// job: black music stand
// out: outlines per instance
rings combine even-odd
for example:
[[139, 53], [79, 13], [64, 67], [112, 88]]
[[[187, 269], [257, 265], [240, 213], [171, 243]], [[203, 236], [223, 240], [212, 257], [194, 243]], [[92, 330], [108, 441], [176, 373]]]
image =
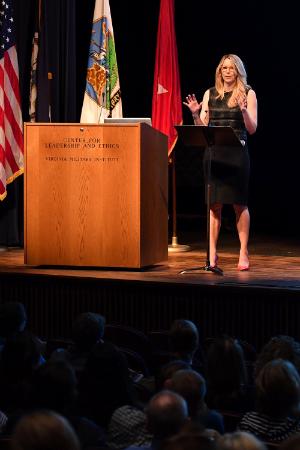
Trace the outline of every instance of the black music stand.
[[192, 146], [197, 147], [202, 150], [208, 149], [207, 179], [206, 186], [207, 218], [207, 245], [206, 262], [205, 266], [193, 268], [181, 271], [180, 274], [184, 274], [197, 271], [202, 271], [211, 272], [219, 275], [223, 275], [223, 270], [216, 266], [212, 267], [210, 263], [210, 206], [211, 184], [210, 186], [211, 178], [211, 150], [212, 146], [225, 146], [242, 147], [241, 143], [234, 131], [230, 126], [212, 126], [190, 125], [179, 125], [175, 127], [178, 133], [178, 136], [185, 146]]

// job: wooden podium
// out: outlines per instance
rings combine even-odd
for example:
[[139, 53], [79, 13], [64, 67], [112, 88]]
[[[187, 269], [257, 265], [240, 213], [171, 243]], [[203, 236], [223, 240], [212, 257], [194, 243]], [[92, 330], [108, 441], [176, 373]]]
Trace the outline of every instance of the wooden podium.
[[87, 266], [127, 268], [140, 268], [168, 260], [168, 164], [167, 137], [144, 123], [120, 125], [112, 124], [99, 125], [81, 124], [25, 123], [25, 130], [25, 263], [32, 265]]

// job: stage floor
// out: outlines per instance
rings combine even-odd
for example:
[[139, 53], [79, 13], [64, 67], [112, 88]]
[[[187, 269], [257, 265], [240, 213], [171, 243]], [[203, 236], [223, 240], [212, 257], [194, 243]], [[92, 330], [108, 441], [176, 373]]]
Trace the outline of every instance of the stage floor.
[[189, 244], [190, 250], [186, 252], [169, 252], [168, 261], [140, 270], [94, 268], [29, 266], [24, 264], [24, 250], [19, 248], [10, 248], [0, 252], [0, 273], [33, 274], [61, 277], [95, 278], [100, 279], [138, 281], [142, 282], [192, 284], [225, 285], [238, 285], [269, 288], [280, 288], [296, 290], [300, 289], [300, 243], [297, 239], [257, 235], [252, 237], [249, 247], [251, 268], [248, 272], [237, 272], [238, 252], [238, 240], [234, 234], [227, 232], [220, 236], [219, 251], [219, 264], [223, 271], [223, 277], [213, 273], [199, 270], [184, 274], [180, 274], [181, 271], [204, 266], [206, 258], [206, 247], [205, 238], [193, 233], [189, 233], [178, 238], [179, 244]]
[[181, 271], [205, 265], [206, 253], [205, 235], [194, 234], [178, 235], [179, 244], [190, 245], [191, 251], [177, 253], [169, 252], [168, 261], [141, 270], [65, 267], [35, 267], [24, 264], [24, 249], [12, 248], [0, 252], [0, 301], [17, 300], [24, 303], [29, 313], [30, 327], [37, 335], [52, 338], [69, 336], [73, 320], [80, 312], [93, 311], [103, 314], [108, 322], [132, 326], [146, 333], [152, 330], [165, 330], [169, 328], [171, 321], [177, 318], [189, 318], [200, 325], [203, 335], [209, 337], [223, 333], [238, 337], [252, 343], [259, 349], [272, 335], [285, 334], [300, 338], [299, 329], [300, 305], [300, 247], [298, 239], [258, 235], [253, 230], [249, 247], [251, 268], [249, 272], [237, 272], [239, 246], [236, 233], [226, 231], [221, 234], [219, 244], [219, 261], [225, 275], [220, 276], [210, 272], [199, 271], [182, 275]]

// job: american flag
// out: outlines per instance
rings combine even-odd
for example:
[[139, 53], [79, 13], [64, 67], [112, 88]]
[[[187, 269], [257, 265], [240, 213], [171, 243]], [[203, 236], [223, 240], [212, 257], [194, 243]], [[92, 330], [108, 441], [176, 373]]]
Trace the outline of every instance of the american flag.
[[0, 58], [1, 56], [0, 65], [0, 201], [6, 197], [6, 185], [11, 182], [24, 171], [23, 144], [23, 124], [20, 104], [19, 77], [18, 62], [15, 41], [15, 25], [12, 8], [12, 0], [0, 0]]

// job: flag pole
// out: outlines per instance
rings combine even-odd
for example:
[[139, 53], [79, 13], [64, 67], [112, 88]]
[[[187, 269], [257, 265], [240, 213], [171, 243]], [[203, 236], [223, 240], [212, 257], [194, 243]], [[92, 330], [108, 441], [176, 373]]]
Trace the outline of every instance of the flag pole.
[[176, 186], [176, 159], [175, 150], [174, 148], [172, 155], [171, 161], [172, 181], [172, 237], [172, 243], [168, 247], [168, 252], [172, 253], [190, 251], [191, 247], [187, 245], [182, 245], [178, 244], [177, 229], [177, 209]]
[[173, 229], [172, 244], [167, 247], [170, 252], [177, 252], [190, 250], [189, 246], [178, 244], [177, 234], [176, 189], [176, 180], [175, 145], [177, 141], [177, 133], [174, 125], [182, 124], [182, 102], [180, 88], [180, 79], [176, 40], [175, 23], [175, 0], [160, 0], [160, 5], [157, 38], [152, 102], [152, 123], [154, 128], [168, 136], [168, 151], [169, 161], [172, 161], [173, 210]]
[[49, 102], [48, 113], [49, 121], [51, 124], [52, 120], [52, 82], [53, 76], [52, 72], [48, 72], [47, 76], [48, 80], [48, 88]]
[[40, 31], [41, 18], [42, 8], [42, 0], [39, 0], [38, 5], [38, 30]]

